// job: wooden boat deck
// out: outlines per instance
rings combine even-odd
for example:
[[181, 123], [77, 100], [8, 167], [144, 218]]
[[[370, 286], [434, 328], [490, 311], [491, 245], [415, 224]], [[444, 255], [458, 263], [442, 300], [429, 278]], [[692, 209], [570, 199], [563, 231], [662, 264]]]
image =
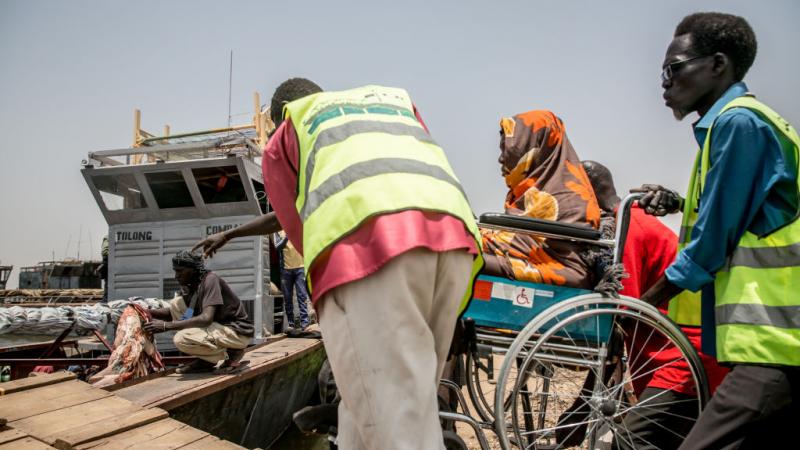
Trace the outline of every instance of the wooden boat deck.
[[[0, 353], [4, 353], [21, 352], [33, 350], [46, 350], [58, 336], [33, 334], [15, 334], [9, 333], [0, 336]], [[62, 343], [63, 346], [72, 346], [78, 343], [78, 338], [71, 337], [63, 340]]]
[[61, 372], [54, 374], [40, 374], [0, 385], [0, 450], [13, 449], [114, 449], [134, 447], [168, 449], [240, 449], [244, 448], [170, 418], [167, 412], [159, 408], [143, 407], [109, 392], [77, 380], [74, 374], [67, 372]]
[[320, 350], [323, 344], [319, 339], [287, 338], [267, 343], [246, 352], [243, 361], [249, 361], [247, 365], [234, 374], [219, 375], [214, 373], [182, 374], [171, 373], [166, 375], [149, 379], [132, 385], [119, 388], [113, 386], [107, 387], [117, 396], [128, 400], [142, 407], [156, 407], [171, 410], [198, 399], [223, 390], [235, 384], [257, 377], [305, 356], [306, 354]]

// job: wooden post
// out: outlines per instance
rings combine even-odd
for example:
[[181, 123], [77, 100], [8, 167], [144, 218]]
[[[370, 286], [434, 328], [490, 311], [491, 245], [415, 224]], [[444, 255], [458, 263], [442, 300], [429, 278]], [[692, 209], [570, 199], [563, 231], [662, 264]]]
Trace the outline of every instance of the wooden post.
[[264, 129], [264, 123], [262, 118], [263, 114], [261, 111], [261, 107], [260, 96], [258, 92], [254, 92], [254, 111], [255, 109], [254, 121], [258, 142], [262, 149], [266, 142], [266, 133]]
[[136, 109], [134, 111], [134, 130], [133, 147], [139, 147], [140, 136], [140, 132], [141, 116], [140, 110]]

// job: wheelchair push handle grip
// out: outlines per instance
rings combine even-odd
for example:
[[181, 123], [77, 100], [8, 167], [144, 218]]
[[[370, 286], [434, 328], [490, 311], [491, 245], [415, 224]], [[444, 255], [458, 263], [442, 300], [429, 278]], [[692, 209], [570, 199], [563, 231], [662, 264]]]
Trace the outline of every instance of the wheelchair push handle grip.
[[614, 255], [614, 263], [621, 263], [623, 255], [626, 237], [628, 232], [631, 215], [631, 210], [633, 206], [644, 194], [640, 193], [631, 193], [623, 198], [619, 206], [617, 213], [616, 224], [615, 241], [616, 243]]

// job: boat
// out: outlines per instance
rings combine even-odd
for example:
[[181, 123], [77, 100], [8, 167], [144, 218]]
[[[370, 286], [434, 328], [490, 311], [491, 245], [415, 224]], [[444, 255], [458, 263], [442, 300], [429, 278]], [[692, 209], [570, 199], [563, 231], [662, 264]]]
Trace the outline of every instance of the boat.
[[[271, 210], [261, 174], [261, 155], [271, 124], [268, 110], [263, 110], [255, 93], [253, 121], [249, 124], [173, 135], [167, 126], [160, 137], [141, 129], [141, 113], [136, 109], [132, 147], [89, 152], [80, 171], [108, 226], [108, 300], [136, 297], [171, 299], [179, 288], [172, 272], [171, 258], [177, 251], [187, 249], [206, 236], [238, 226]], [[282, 325], [282, 299], [270, 282], [278, 282], [277, 255], [268, 235], [233, 240], [207, 262], [207, 267], [222, 276], [242, 301], [255, 326], [255, 336], [243, 359], [249, 362], [232, 374], [174, 374], [174, 364], [188, 359], [176, 354], [170, 332], [157, 335], [156, 343], [169, 369], [105, 389], [138, 405], [166, 409], [170, 417], [221, 438], [251, 448], [268, 448], [292, 423], [292, 414], [308, 404], [317, 387], [317, 374], [326, 356], [320, 338], [289, 338], [280, 333]], [[47, 357], [36, 360], [57, 369], [77, 364], [103, 365], [114, 338], [112, 330], [93, 343], [79, 339], [76, 352], [66, 357]], [[0, 354], [0, 365], [31, 366], [32, 360], [4, 360]], [[67, 339], [68, 332], [58, 338]]]
[[0, 289], [5, 289], [8, 280], [13, 269], [13, 266], [9, 265], [8, 266], [0, 265]]

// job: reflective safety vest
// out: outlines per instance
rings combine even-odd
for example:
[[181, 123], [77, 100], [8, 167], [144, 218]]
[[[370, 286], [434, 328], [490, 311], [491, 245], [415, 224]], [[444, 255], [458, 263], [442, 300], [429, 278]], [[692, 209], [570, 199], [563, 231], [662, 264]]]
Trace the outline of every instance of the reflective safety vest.
[[[366, 221], [378, 215], [408, 210], [417, 210], [444, 213], [460, 219], [468, 231], [474, 236], [478, 253], [473, 266], [473, 281], [483, 264], [480, 234], [467, 198], [444, 153], [416, 118], [410, 97], [405, 90], [378, 86], [367, 86], [346, 91], [317, 93], [294, 101], [284, 106], [284, 116], [292, 120], [299, 141], [299, 160], [296, 208], [303, 223], [304, 266], [310, 269], [319, 256], [337, 242], [354, 231]], [[472, 282], [462, 305], [462, 312], [471, 297]]]
[[[796, 215], [793, 221], [766, 236], [759, 237], [747, 230], [727, 260], [725, 266], [717, 272], [714, 284], [717, 359], [722, 362], [755, 363], [800, 366], [800, 221]], [[795, 176], [799, 174], [798, 160], [800, 147], [800, 138], [792, 126], [771, 109], [751, 96], [742, 96], [728, 103], [719, 114], [736, 107], [748, 108], [769, 123], [781, 139], [785, 161], [795, 164]], [[710, 138], [713, 129], [709, 129], [703, 146], [696, 159], [685, 202], [680, 244], [682, 249], [690, 239], [692, 228], [696, 220], [700, 196], [710, 165]], [[682, 319], [699, 320], [699, 292], [695, 298], [688, 297], [681, 303], [675, 302], [676, 298], [670, 303], [670, 316], [677, 321]], [[800, 197], [800, 176], [798, 176], [798, 194]]]
[[[670, 300], [668, 306], [668, 316], [679, 325], [697, 327], [701, 326], [701, 292], [692, 292], [688, 290], [684, 290]], [[691, 231], [697, 219], [697, 200], [691, 203], [688, 199], [700, 199], [700, 183], [695, 182], [699, 176], [700, 166], [699, 162], [703, 151], [699, 149], [693, 167], [688, 190], [684, 204], [678, 244], [678, 253], [684, 249], [691, 240]], [[707, 151], [710, 141], [710, 129], [703, 147]]]

